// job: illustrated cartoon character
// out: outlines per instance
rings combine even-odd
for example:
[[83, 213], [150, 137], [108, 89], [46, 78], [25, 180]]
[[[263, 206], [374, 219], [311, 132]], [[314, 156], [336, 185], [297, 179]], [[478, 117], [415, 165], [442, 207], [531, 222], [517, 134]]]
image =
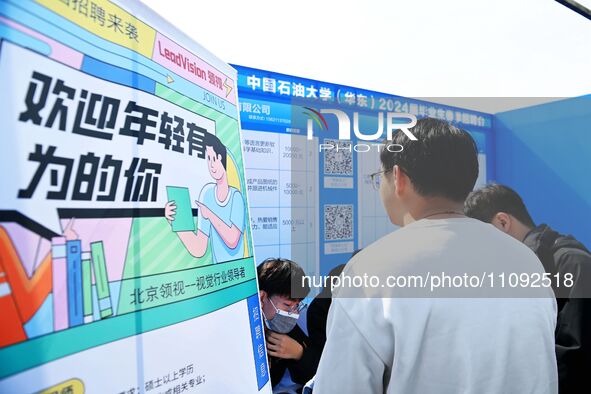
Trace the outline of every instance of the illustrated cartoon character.
[[[215, 182], [207, 183], [201, 190], [199, 199], [195, 201], [198, 207], [198, 225], [196, 231], [178, 231], [177, 235], [191, 255], [198, 258], [205, 255], [210, 239], [213, 263], [235, 260], [243, 257], [244, 248], [245, 206], [243, 198], [239, 190], [228, 184], [227, 165], [227, 149], [215, 135], [206, 132], [204, 141], [208, 169], [211, 176]], [[174, 201], [169, 201], [165, 207], [165, 216], [171, 225], [175, 219], [176, 211], [176, 205]]]

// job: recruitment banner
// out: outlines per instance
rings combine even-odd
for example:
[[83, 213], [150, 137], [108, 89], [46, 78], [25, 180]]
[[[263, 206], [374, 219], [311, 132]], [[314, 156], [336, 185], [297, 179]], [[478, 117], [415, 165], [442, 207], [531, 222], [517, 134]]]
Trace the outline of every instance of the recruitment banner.
[[1, 125], [0, 230], [0, 392], [91, 393], [270, 392], [252, 242], [240, 135], [236, 70], [221, 61], [138, 2], [51, 0], [0, 0], [0, 113]]
[[[238, 85], [240, 100], [240, 111], [255, 253], [260, 262], [266, 256], [280, 255], [297, 261], [308, 275], [327, 275], [334, 267], [347, 262], [355, 250], [363, 248], [395, 230], [384, 209], [379, 192], [372, 187], [370, 175], [380, 170], [380, 144], [387, 135], [388, 113], [412, 115], [418, 118], [430, 117], [447, 121], [469, 132], [476, 142], [478, 150], [479, 172], [476, 187], [482, 187], [493, 178], [493, 154], [492, 115], [437, 103], [247, 67], [234, 65], [238, 72]], [[347, 117], [350, 126], [346, 138], [342, 138], [335, 109]], [[383, 135], [373, 140], [367, 135], [374, 135], [381, 126]], [[365, 139], [358, 138], [360, 133], [366, 135]]]

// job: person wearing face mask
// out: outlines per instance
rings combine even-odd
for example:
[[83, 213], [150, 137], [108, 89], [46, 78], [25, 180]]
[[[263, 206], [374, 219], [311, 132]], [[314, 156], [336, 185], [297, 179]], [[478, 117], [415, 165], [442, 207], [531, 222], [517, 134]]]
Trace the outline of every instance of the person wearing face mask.
[[306, 297], [310, 290], [309, 286], [301, 281], [305, 274], [302, 268], [292, 260], [277, 258], [268, 258], [257, 267], [257, 272], [262, 313], [266, 328], [265, 333], [273, 393], [300, 393], [302, 386], [315, 374], [315, 365], [313, 356], [309, 350], [309, 339], [297, 324], [300, 312], [305, 308], [302, 299]]

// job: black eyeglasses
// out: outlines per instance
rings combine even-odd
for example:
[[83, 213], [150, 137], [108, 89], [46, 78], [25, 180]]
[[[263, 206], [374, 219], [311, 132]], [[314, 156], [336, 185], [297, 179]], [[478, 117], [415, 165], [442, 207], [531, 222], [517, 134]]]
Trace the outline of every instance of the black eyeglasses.
[[381, 174], [385, 174], [392, 171], [392, 169], [387, 169], [389, 170], [383, 170], [373, 173], [369, 175], [371, 182], [372, 186], [374, 190], [379, 191], [380, 190], [381, 178]]

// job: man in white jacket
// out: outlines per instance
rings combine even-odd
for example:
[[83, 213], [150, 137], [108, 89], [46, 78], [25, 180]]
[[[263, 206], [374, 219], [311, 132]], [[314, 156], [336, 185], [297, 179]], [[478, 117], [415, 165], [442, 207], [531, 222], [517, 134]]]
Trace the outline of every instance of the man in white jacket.
[[533, 252], [519, 242], [491, 226], [463, 215], [463, 202], [474, 186], [478, 173], [477, 151], [474, 142], [468, 133], [438, 119], [420, 119], [412, 131], [418, 140], [412, 142], [400, 131], [388, 143], [403, 145], [404, 150], [396, 154], [384, 148], [381, 154], [382, 171], [372, 175], [390, 220], [402, 228], [380, 239], [355, 256], [348, 264], [341, 278], [341, 287], [335, 291], [327, 322], [327, 339], [316, 377], [314, 393], [419, 393], [557, 393], [557, 376], [554, 346], [556, 305], [551, 288], [540, 284], [543, 267]]

